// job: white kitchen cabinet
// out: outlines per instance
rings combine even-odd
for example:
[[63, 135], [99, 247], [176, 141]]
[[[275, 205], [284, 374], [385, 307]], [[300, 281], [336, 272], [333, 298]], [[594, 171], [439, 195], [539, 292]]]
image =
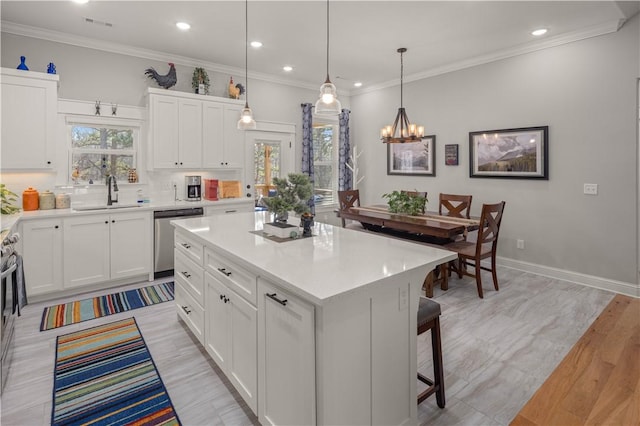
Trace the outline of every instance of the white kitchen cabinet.
[[62, 251], [63, 247], [63, 230], [62, 219], [44, 219], [40, 220], [26, 221], [21, 224], [22, 244], [22, 253], [24, 260], [24, 267], [25, 281], [28, 295], [38, 295], [53, 292], [62, 289], [63, 277]]
[[151, 216], [147, 211], [140, 213], [119, 213], [110, 217], [110, 279], [119, 279], [148, 274], [150, 270], [152, 249]]
[[63, 247], [64, 269], [64, 288], [74, 288], [109, 280], [110, 272], [109, 215], [91, 215], [80, 217], [68, 218], [64, 219], [64, 242]]
[[259, 422], [264, 425], [283, 425], [288, 424], [311, 425], [316, 423], [316, 386], [314, 307], [264, 279], [258, 278], [258, 307], [259, 317], [258, 344], [259, 400]]
[[151, 218], [148, 212], [140, 213], [123, 213], [107, 215], [91, 215], [64, 219], [64, 242], [63, 246], [64, 266], [64, 288], [74, 288], [111, 280], [121, 279], [150, 273], [151, 259]]
[[239, 104], [231, 104], [218, 102], [206, 101], [203, 104], [203, 146], [204, 168], [231, 169], [243, 169], [245, 160], [245, 142], [244, 144], [245, 131], [237, 129], [237, 121], [239, 120], [243, 105]]
[[178, 92], [169, 92], [149, 88], [149, 126], [150, 130], [149, 143], [152, 158], [150, 169], [180, 169], [243, 168], [245, 160], [244, 143], [244, 134], [235, 127], [242, 108], [242, 101]]
[[200, 343], [202, 345], [204, 345], [204, 308], [195, 300], [177, 279], [175, 282], [175, 302], [177, 309], [178, 316], [182, 319], [189, 328]]
[[255, 207], [254, 200], [250, 198], [238, 198], [236, 199], [226, 199], [224, 203], [222, 203], [215, 205], [209, 205], [204, 208], [204, 215], [207, 216], [235, 213], [242, 212], [253, 212]]
[[205, 272], [205, 292], [206, 296], [205, 307], [205, 349], [223, 371], [251, 409], [256, 415], [258, 402], [257, 393], [257, 308], [228, 287], [210, 273]]
[[2, 68], [1, 81], [2, 105], [1, 118], [2, 122], [1, 135], [1, 166], [3, 170], [53, 170], [56, 130], [57, 106], [57, 95], [58, 75]]

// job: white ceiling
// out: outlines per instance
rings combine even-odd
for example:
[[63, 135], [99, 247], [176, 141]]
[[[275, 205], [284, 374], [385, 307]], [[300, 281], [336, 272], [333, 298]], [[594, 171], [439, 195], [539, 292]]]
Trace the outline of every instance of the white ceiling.
[[[363, 81], [362, 91], [397, 83], [400, 75], [400, 58], [396, 48], [409, 48], [404, 57], [405, 80], [408, 81], [521, 53], [615, 31], [640, 9], [640, 1], [354, 1], [332, 0], [330, 4], [330, 77], [340, 89], [358, 93], [352, 85], [355, 80]], [[36, 36], [68, 43], [130, 53], [139, 56], [226, 72], [244, 70], [244, 1], [139, 1], [93, 0], [82, 6], [68, 1], [1, 1], [2, 32]], [[307, 87], [317, 87], [324, 81], [326, 66], [326, 2], [314, 0], [283, 1], [251, 0], [249, 4], [249, 40], [261, 40], [265, 45], [260, 49], [249, 48], [249, 77], [269, 79]], [[531, 36], [530, 31], [541, 27], [549, 28], [549, 33], [539, 38]], [[177, 21], [190, 22], [192, 29], [184, 33], [174, 26]], [[86, 23], [84, 18], [109, 23], [113, 26]], [[294, 72], [285, 73], [281, 67], [286, 64], [293, 66]]]

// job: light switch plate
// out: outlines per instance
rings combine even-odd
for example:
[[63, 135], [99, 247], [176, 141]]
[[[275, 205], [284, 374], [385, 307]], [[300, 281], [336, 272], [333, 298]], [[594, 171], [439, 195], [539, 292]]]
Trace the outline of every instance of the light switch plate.
[[598, 193], [598, 184], [591, 184], [585, 183], [584, 186], [584, 194], [591, 195], [597, 195]]

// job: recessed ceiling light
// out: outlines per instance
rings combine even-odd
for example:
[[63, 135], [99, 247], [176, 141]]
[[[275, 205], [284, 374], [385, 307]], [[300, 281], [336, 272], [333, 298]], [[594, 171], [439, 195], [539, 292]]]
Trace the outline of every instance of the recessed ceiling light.
[[176, 24], [177, 28], [178, 28], [184, 31], [188, 30], [191, 28], [190, 24], [189, 24], [185, 22], [177, 22]]
[[361, 87], [363, 83], [358, 81], [354, 83], [354, 86], [357, 87]]
[[283, 70], [287, 72], [291, 72], [293, 69], [293, 67], [291, 66], [287, 66], [289, 65], [285, 66], [284, 65]]
[[546, 34], [548, 30], [546, 28], [542, 28], [533, 31], [530, 33], [534, 36], [540, 36]]
[[74, 3], [79, 4], [84, 4], [88, 3], [89, 0], [72, 0]]
[[262, 42], [258, 41], [252, 41], [250, 44], [251, 46], [255, 48], [259, 48], [263, 46]]

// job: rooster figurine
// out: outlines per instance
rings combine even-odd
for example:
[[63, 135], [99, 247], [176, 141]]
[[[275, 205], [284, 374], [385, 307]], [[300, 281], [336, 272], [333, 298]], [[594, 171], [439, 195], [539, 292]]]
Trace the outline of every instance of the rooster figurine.
[[145, 70], [145, 75], [150, 78], [156, 81], [158, 85], [167, 89], [173, 86], [177, 83], [177, 78], [174, 63], [167, 63], [170, 67], [169, 72], [165, 75], [159, 75], [153, 68], [149, 68]]
[[229, 97], [233, 99], [239, 99], [240, 95], [244, 94], [245, 90], [245, 89], [242, 84], [239, 83], [234, 86], [233, 78], [231, 76], [229, 86]]

